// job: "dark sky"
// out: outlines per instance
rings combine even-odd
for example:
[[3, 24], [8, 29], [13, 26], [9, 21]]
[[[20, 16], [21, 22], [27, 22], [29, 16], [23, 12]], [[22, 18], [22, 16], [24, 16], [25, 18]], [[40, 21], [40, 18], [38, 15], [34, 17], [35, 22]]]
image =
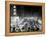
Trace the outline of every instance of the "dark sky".
[[[42, 16], [42, 6], [28, 6], [20, 5], [16, 5], [16, 8], [17, 12], [16, 10], [17, 16]], [[10, 5], [11, 12], [13, 15], [13, 6], [15, 5]]]

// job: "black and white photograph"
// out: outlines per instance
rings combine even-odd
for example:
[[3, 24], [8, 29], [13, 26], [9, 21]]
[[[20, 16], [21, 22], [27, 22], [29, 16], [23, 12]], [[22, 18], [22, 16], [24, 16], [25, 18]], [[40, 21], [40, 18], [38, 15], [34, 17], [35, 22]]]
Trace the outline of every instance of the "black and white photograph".
[[32, 6], [20, 5], [10, 4], [10, 32], [38, 32], [42, 31], [42, 7], [40, 6]]

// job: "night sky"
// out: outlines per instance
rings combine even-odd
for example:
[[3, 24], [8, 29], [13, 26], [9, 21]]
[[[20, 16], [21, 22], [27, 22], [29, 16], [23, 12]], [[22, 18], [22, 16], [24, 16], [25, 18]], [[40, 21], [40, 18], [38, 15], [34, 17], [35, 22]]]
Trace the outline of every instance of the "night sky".
[[15, 5], [16, 6], [16, 12], [17, 16], [21, 16], [19, 17], [23, 16], [21, 17], [26, 16], [24, 17], [33, 16], [38, 16], [42, 17], [42, 6], [34, 6], [30, 5], [32, 6], [28, 6], [24, 5], [26, 6], [22, 5], [16, 5], [15, 4], [12, 5], [11, 3], [10, 8], [11, 14], [12, 16], [14, 11], [13, 10], [13, 6]]

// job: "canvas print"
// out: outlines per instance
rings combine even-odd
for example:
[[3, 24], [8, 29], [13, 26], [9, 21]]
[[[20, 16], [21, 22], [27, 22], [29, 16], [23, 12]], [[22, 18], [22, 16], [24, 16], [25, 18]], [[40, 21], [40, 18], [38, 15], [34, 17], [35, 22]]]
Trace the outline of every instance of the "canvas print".
[[31, 6], [24, 5], [20, 5], [10, 4], [10, 32], [38, 32], [42, 31], [42, 7], [40, 6], [35, 6], [31, 5]]

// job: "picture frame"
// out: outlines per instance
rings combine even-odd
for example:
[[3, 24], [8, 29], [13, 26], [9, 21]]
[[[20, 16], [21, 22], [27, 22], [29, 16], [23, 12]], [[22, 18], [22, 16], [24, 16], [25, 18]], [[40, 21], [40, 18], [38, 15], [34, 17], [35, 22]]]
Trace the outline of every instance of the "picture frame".
[[[26, 2], [14, 1], [5, 1], [5, 24], [6, 22], [5, 27], [5, 35], [8, 36], [12, 36], [25, 35], [31, 35], [40, 34], [44, 34], [45, 32], [45, 3], [41, 3], [31, 2]], [[42, 8], [42, 31], [40, 32], [35, 31], [37, 32], [20, 32], [16, 33], [14, 32], [10, 32], [10, 24], [11, 22], [10, 19], [11, 21], [10, 16], [10, 4], [21, 5], [22, 5], [26, 6], [24, 5], [29, 6], [41, 6]]]

